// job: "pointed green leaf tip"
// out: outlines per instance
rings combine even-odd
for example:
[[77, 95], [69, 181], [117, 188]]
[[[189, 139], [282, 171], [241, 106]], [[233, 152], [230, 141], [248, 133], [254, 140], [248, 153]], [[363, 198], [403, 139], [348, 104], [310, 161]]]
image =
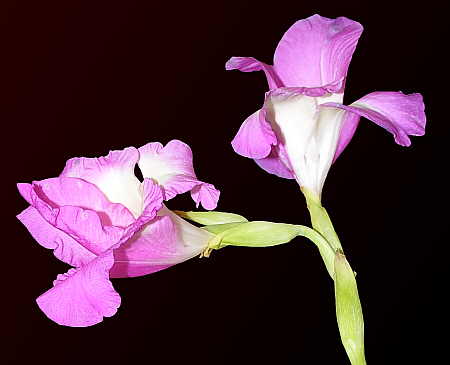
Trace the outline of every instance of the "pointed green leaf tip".
[[237, 214], [231, 213], [213, 211], [203, 212], [196, 212], [192, 211], [188, 212], [180, 211], [174, 211], [177, 215], [181, 217], [203, 225], [213, 225], [233, 223], [244, 222], [249, 221], [244, 217]]
[[338, 324], [341, 336], [341, 340], [344, 346], [352, 365], [366, 365], [364, 353], [364, 327], [362, 310], [359, 298], [355, 276], [344, 254], [339, 250], [335, 256], [334, 266], [335, 272], [335, 281], [336, 311]]

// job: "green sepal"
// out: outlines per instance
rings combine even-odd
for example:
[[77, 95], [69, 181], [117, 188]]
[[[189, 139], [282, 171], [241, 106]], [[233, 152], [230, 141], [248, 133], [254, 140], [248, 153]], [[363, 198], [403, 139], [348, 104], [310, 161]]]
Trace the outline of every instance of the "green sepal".
[[187, 212], [181, 211], [174, 211], [178, 216], [206, 226], [224, 224], [230, 223], [249, 222], [246, 218], [240, 215], [232, 213], [220, 212], [216, 211], [198, 212], [191, 211]]
[[253, 222], [242, 223], [235, 225], [221, 231], [209, 246], [211, 248], [216, 249], [226, 245], [256, 247], [265, 247], [272, 246], [288, 242], [290, 241], [299, 234], [298, 226], [290, 224], [276, 223], [261, 221], [251, 221]]
[[210, 225], [202, 227], [201, 228], [209, 232], [217, 235], [227, 230], [238, 226], [242, 224], [244, 224], [247, 222], [240, 222], [238, 223], [230, 223], [220, 224]]
[[339, 330], [342, 342], [352, 365], [366, 365], [364, 350], [364, 326], [362, 310], [358, 293], [355, 275], [344, 254], [339, 250], [335, 256], [334, 264], [335, 274], [334, 282], [335, 284], [336, 312]]

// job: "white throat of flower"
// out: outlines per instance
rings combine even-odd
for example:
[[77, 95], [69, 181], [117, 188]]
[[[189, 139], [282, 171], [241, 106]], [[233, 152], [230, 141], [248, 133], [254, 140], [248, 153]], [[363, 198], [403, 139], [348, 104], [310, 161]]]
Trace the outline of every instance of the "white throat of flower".
[[344, 94], [340, 94], [330, 94], [320, 97], [311, 97], [299, 94], [276, 95], [269, 98], [266, 102], [267, 118], [284, 146], [292, 169], [300, 186], [308, 189], [316, 194], [320, 198], [324, 182], [334, 157], [342, 124], [344, 111], [333, 108], [325, 107], [320, 108], [319, 105], [329, 102], [342, 103]]

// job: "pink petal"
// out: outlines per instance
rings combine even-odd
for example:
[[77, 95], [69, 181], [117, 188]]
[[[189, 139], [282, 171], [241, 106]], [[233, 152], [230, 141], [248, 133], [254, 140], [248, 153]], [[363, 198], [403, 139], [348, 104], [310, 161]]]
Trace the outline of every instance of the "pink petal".
[[186, 144], [178, 140], [172, 140], [165, 146], [159, 143], [149, 143], [139, 148], [140, 157], [138, 164], [145, 178], [152, 178], [154, 179], [164, 186], [166, 181], [175, 175], [182, 175], [195, 178], [195, 175], [193, 167], [193, 156], [190, 147]]
[[[195, 195], [206, 209], [207, 206], [216, 206], [219, 193], [212, 185], [203, 182], [197, 179], [193, 167], [193, 159], [192, 152], [188, 145], [178, 140], [172, 140], [164, 147], [159, 143], [151, 143], [139, 148], [140, 158], [138, 164], [144, 177], [155, 180], [163, 187], [165, 200], [171, 199], [177, 195], [195, 189], [205, 189], [200, 186], [207, 186], [208, 191], [214, 193], [208, 194]], [[214, 202], [212, 197], [217, 198]]]
[[163, 205], [163, 192], [160, 186], [150, 179], [145, 178], [143, 185], [143, 211], [139, 219], [142, 222], [147, 222], [155, 217]]
[[62, 261], [76, 267], [84, 265], [96, 258], [95, 254], [84, 247], [67, 234], [48, 223], [34, 207], [30, 206], [17, 216], [17, 217], [25, 226], [37, 242], [45, 248], [52, 249], [55, 256]]
[[168, 179], [164, 187], [164, 199], [169, 200], [179, 194], [189, 191], [191, 191], [191, 196], [197, 206], [201, 203], [204, 208], [208, 210], [216, 209], [218, 200], [221, 192], [215, 188], [214, 185], [202, 182], [194, 178], [184, 175], [176, 175]]
[[19, 192], [24, 199], [30, 204], [32, 203], [31, 200], [31, 188], [32, 190], [31, 184], [25, 183], [18, 183], [17, 186]]
[[166, 268], [189, 259], [200, 254], [206, 247], [209, 240], [212, 236], [207, 232], [199, 228], [194, 226], [172, 213], [167, 208], [163, 208], [159, 213], [158, 217], [150, 222], [139, 232], [119, 248], [114, 251], [115, 259], [115, 264], [110, 273], [111, 277], [130, 277], [146, 275]]
[[272, 149], [272, 146], [277, 144], [277, 138], [269, 123], [265, 120], [265, 110], [261, 109], [254, 113], [244, 121], [235, 137], [231, 143], [235, 152], [245, 157], [260, 159], [267, 157], [270, 153]]
[[[109, 279], [109, 272], [114, 263], [114, 251], [119, 250], [122, 245], [133, 237], [139, 237], [138, 231], [143, 229], [144, 225], [152, 221], [162, 204], [162, 193], [160, 188], [151, 181], [146, 181], [144, 185], [145, 207], [142, 215], [125, 229], [121, 229], [121, 234], [114, 244], [96, 258], [78, 269], [71, 269], [67, 274], [59, 275], [52, 288], [37, 299], [37, 303], [41, 309], [49, 318], [62, 325], [81, 327], [92, 325], [102, 321], [103, 317], [109, 317], [115, 314], [120, 304], [120, 297], [114, 289]], [[79, 224], [68, 221], [65, 217], [65, 208], [77, 208], [75, 207], [63, 206], [57, 212], [54, 224], [59, 227], [59, 216], [63, 215], [62, 223], [72, 232], [79, 236]], [[97, 234], [102, 241], [102, 235], [99, 229], [99, 219], [88, 216], [89, 226], [93, 227], [93, 235]], [[46, 204], [33, 195], [33, 202], [42, 205]], [[80, 212], [76, 218], [86, 213], [90, 215], [95, 212], [85, 210]], [[111, 234], [108, 230], [119, 227], [103, 227], [104, 233]], [[48, 220], [48, 213], [54, 215], [54, 211], [46, 212]], [[87, 226], [83, 234], [89, 234]], [[99, 242], [90, 243], [91, 247]], [[68, 219], [74, 218], [71, 214]]]
[[139, 216], [142, 205], [141, 186], [139, 181], [134, 174], [134, 168], [139, 158], [139, 153], [135, 147], [130, 147], [120, 151], [111, 151], [106, 157], [94, 158], [73, 158], [67, 161], [66, 166], [60, 177], [73, 177], [83, 179], [97, 186], [106, 196], [112, 202], [122, 204], [130, 210], [135, 217]]
[[40, 308], [49, 318], [62, 325], [81, 327], [89, 326], [102, 321], [103, 317], [109, 317], [115, 314], [120, 304], [120, 297], [114, 289], [109, 279], [110, 271], [114, 263], [114, 251], [118, 249], [132, 237], [139, 237], [138, 231], [142, 230], [144, 225], [152, 221], [157, 211], [156, 204], [162, 202], [162, 192], [152, 183], [147, 183], [144, 187], [146, 206], [142, 215], [122, 232], [122, 236], [115, 244], [85, 265], [77, 269], [70, 269], [67, 274], [59, 275], [54, 283], [54, 287], [39, 297], [37, 301]]
[[314, 97], [318, 97], [326, 95], [334, 92], [332, 87], [328, 85], [324, 87], [285, 87], [271, 90], [266, 93], [266, 101], [269, 97], [282, 96], [289, 97], [289, 95], [296, 94], [301, 94], [307, 96]]
[[363, 30], [360, 24], [344, 17], [333, 19], [326, 18], [316, 14], [306, 19], [297, 21], [284, 35], [278, 45], [274, 57], [274, 70], [285, 86], [319, 87], [329, 85], [329, 90], [335, 92], [342, 92], [349, 64], [359, 38]]
[[260, 159], [255, 159], [255, 161], [261, 168], [270, 173], [282, 178], [291, 179], [296, 179], [293, 173], [286, 165], [280, 158], [279, 153], [279, 146], [273, 146], [271, 153], [267, 157]]
[[63, 206], [59, 207], [49, 200], [37, 186], [31, 193], [33, 205], [46, 221], [50, 224], [66, 233], [90, 251], [96, 254], [103, 252], [119, 241], [124, 232], [124, 228], [108, 225], [107, 226], [99, 214], [95, 211], [74, 206]]
[[40, 196], [48, 203], [53, 206], [76, 206], [95, 211], [99, 214], [104, 224], [124, 227], [129, 225], [134, 221], [134, 217], [127, 208], [120, 204], [111, 203], [98, 188], [98, 187], [84, 180], [77, 178], [61, 177], [59, 178], [54, 178], [33, 182], [33, 187], [40, 191]]
[[190, 191], [196, 187], [199, 183], [199, 179], [198, 181], [197, 178], [192, 178], [192, 177], [180, 174], [181, 175], [174, 175], [167, 179], [164, 185], [164, 200], [169, 200], [180, 194]]
[[[36, 185], [35, 189], [31, 191], [33, 205], [48, 223], [65, 232], [89, 250], [97, 254], [103, 252], [119, 242], [129, 230], [136, 230], [135, 226], [141, 226], [155, 217], [162, 204], [162, 192], [160, 187], [151, 180], [145, 179], [143, 189], [143, 212], [137, 221], [133, 220], [126, 228], [114, 226], [99, 213], [95, 211], [76, 206], [58, 206], [45, 195], [44, 189], [37, 189], [42, 186]], [[51, 180], [59, 180], [57, 179], [48, 179]], [[60, 180], [68, 178], [60, 178]]]
[[236, 69], [243, 72], [264, 71], [269, 85], [269, 89], [279, 88], [284, 86], [280, 79], [276, 74], [272, 66], [271, 66], [259, 61], [252, 57], [231, 57], [227, 62], [225, 66], [226, 70], [232, 70]]
[[375, 92], [365, 96], [349, 106], [335, 103], [330, 103], [322, 104], [322, 106], [339, 108], [348, 111], [340, 137], [339, 146], [335, 156], [335, 160], [349, 142], [353, 135], [360, 117], [362, 116], [372, 121], [385, 129], [394, 135], [395, 142], [403, 146], [408, 146], [412, 143], [409, 138], [410, 135], [419, 136], [424, 135], [426, 122], [423, 99], [420, 94], [404, 94], [401, 92]]
[[213, 210], [217, 207], [217, 203], [220, 195], [220, 191], [216, 189], [213, 185], [205, 183], [196, 185], [191, 191], [192, 199], [196, 202], [196, 206], [198, 209], [200, 202], [204, 208], [208, 210]]
[[340, 133], [338, 143], [335, 154], [333, 159], [333, 163], [340, 155], [347, 146], [351, 140], [359, 124], [360, 116], [356, 114], [351, 112], [347, 112], [344, 116]]
[[115, 259], [115, 263], [110, 273], [111, 277], [133, 277], [146, 275], [164, 269], [173, 265], [178, 262], [172, 262], [169, 258], [176, 251], [174, 245], [176, 241], [176, 230], [170, 218], [166, 216], [162, 217], [158, 217], [147, 225], [141, 232], [135, 235], [127, 242], [114, 252]]
[[52, 320], [61, 325], [77, 327], [84, 327], [93, 325], [102, 321], [104, 317], [109, 317], [114, 315], [120, 305], [121, 301], [119, 294], [115, 291], [109, 279], [109, 271], [114, 262], [113, 250], [109, 250], [83, 267], [76, 269], [70, 269], [66, 274], [58, 275], [57, 279], [54, 283], [54, 287], [37, 298], [37, 303], [42, 311]]

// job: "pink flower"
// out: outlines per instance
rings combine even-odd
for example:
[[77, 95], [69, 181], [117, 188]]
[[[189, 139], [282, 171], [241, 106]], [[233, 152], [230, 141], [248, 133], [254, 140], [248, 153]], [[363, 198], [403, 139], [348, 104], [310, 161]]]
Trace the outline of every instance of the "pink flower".
[[[163, 202], [189, 190], [194, 201], [209, 210], [215, 209], [220, 193], [211, 185], [198, 180], [193, 170], [192, 153], [189, 147], [181, 141], [173, 140], [163, 147], [160, 143], [150, 143], [138, 149], [130, 147], [120, 151], [112, 151], [106, 157], [94, 158], [74, 158], [69, 160], [60, 176], [27, 184], [18, 184], [18, 189], [30, 206], [17, 216], [41, 246], [52, 249], [57, 258], [73, 266], [67, 273], [58, 275], [52, 288], [37, 298], [38, 305], [49, 318], [62, 325], [73, 326], [91, 326], [116, 313], [121, 301], [119, 294], [113, 288], [110, 278], [142, 276], [164, 269], [200, 254], [207, 246], [212, 234], [188, 223], [167, 209]], [[144, 179], [142, 183], [133, 175], [136, 162], [141, 170]]]
[[319, 198], [329, 168], [351, 140], [362, 116], [381, 126], [394, 135], [396, 143], [409, 147], [411, 135], [419, 136], [424, 134], [426, 121], [422, 97], [419, 93], [406, 95], [401, 92], [372, 92], [348, 106], [342, 105], [347, 70], [358, 40], [363, 30], [360, 24], [344, 17], [330, 19], [316, 15], [297, 21], [283, 36], [275, 51], [273, 67], [250, 57], [232, 57], [226, 64], [226, 70], [237, 69], [244, 72], [263, 70], [266, 76], [270, 91], [266, 93], [264, 106], [245, 120], [232, 143], [234, 149], [237, 153], [255, 160], [257, 164], [270, 173], [289, 179], [295, 178], [301, 187], [311, 191]]

